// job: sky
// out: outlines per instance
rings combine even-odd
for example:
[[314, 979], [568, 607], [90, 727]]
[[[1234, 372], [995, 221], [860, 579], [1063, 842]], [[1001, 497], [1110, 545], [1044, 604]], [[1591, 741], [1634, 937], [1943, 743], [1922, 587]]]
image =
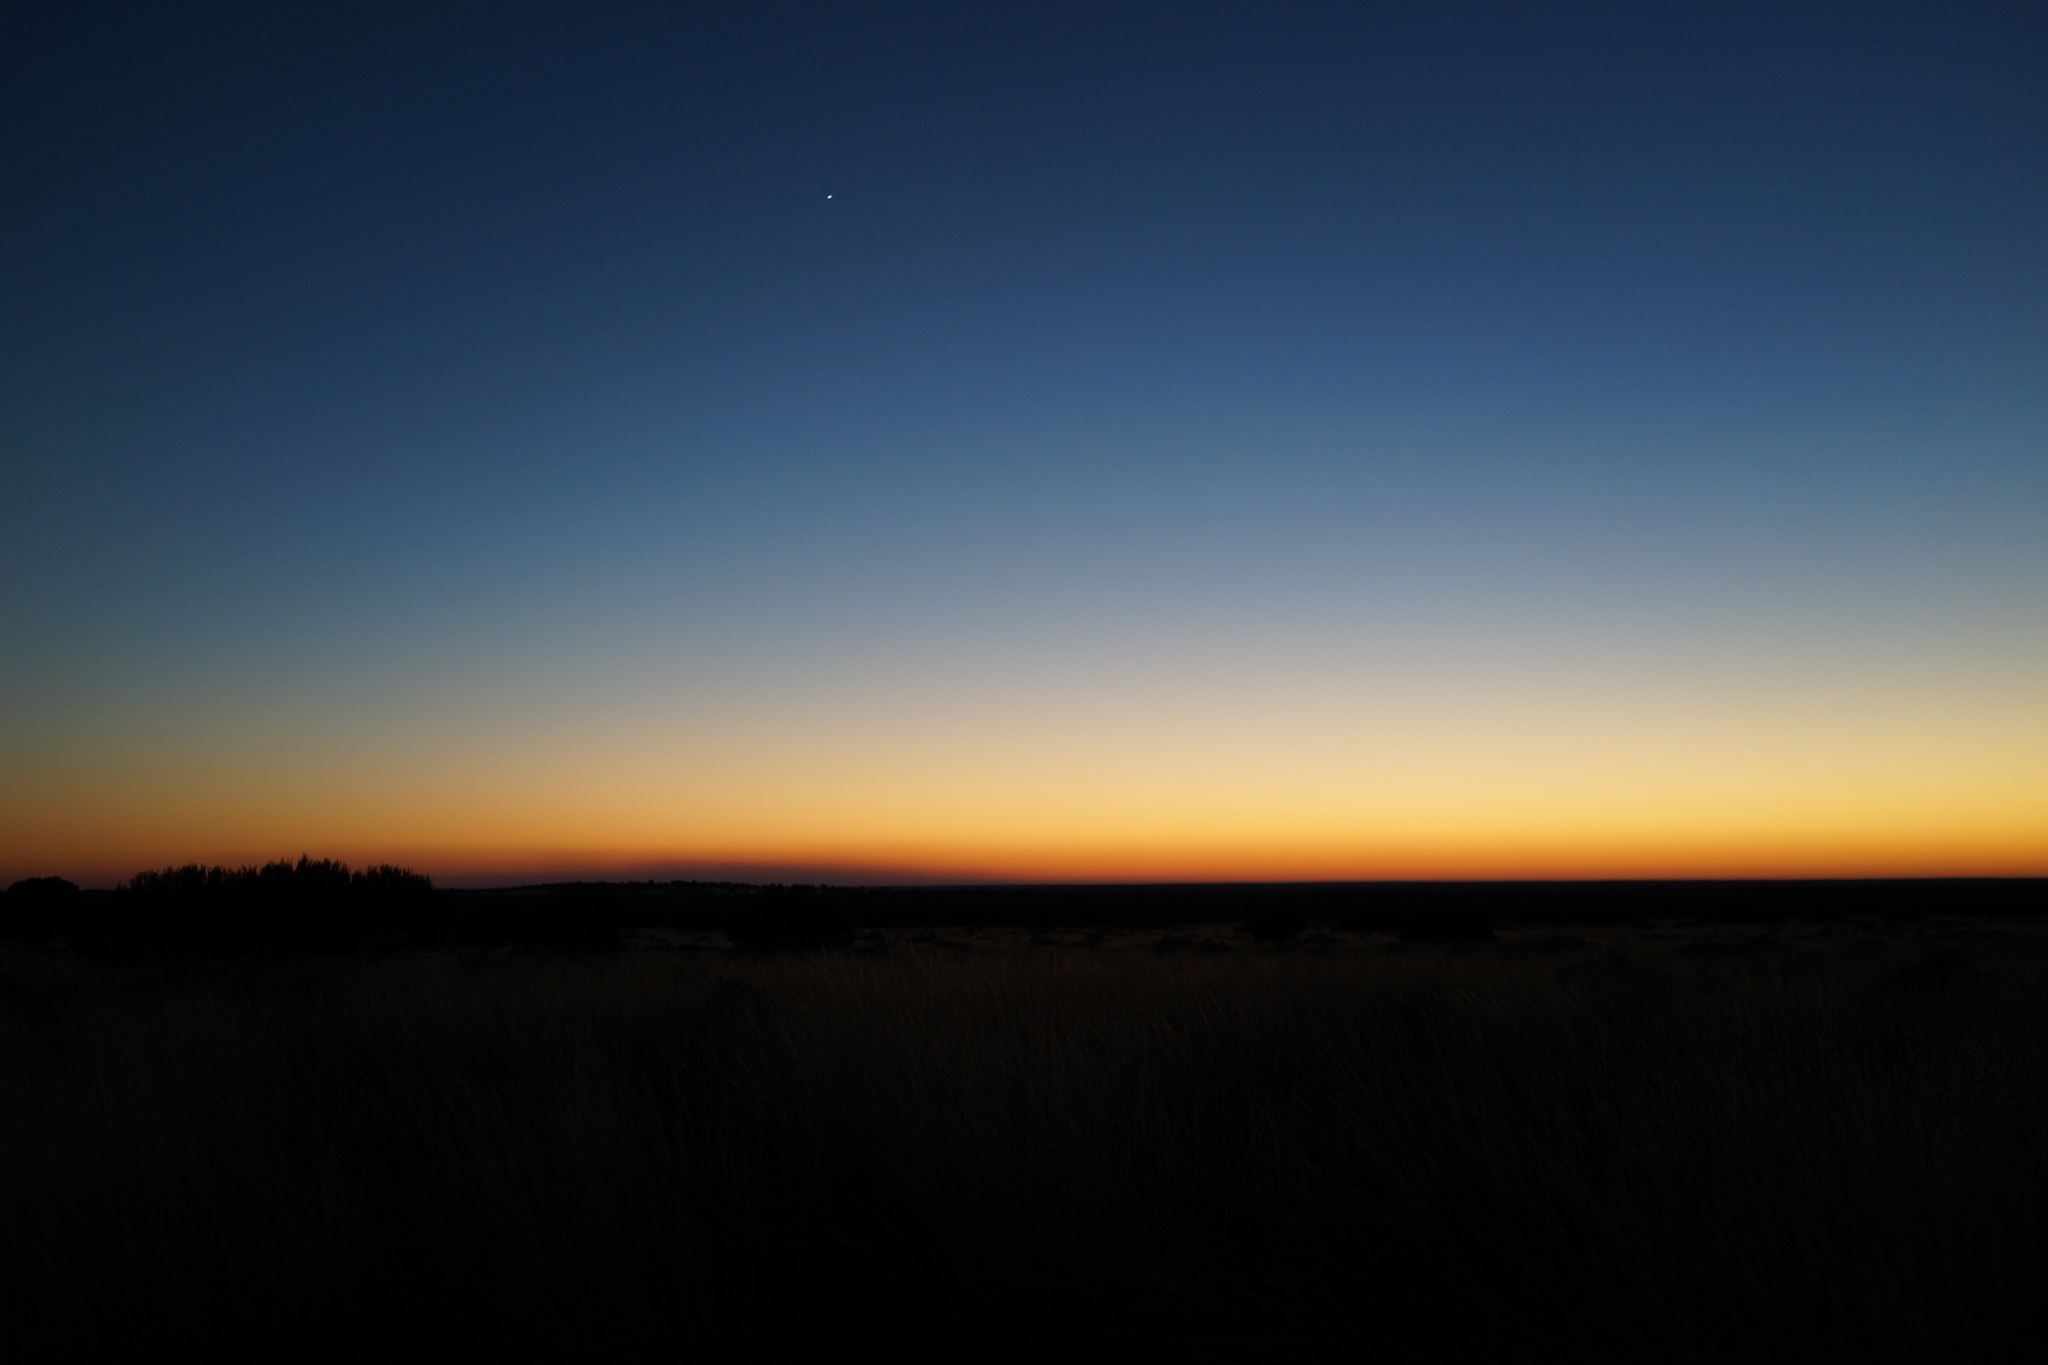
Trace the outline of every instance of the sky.
[[889, 5], [9, 5], [0, 43], [0, 880], [54, 873], [105, 886], [144, 867], [299, 855], [407, 863], [455, 884], [580, 875], [873, 881], [2048, 874], [2048, 9], [1949, 4]]

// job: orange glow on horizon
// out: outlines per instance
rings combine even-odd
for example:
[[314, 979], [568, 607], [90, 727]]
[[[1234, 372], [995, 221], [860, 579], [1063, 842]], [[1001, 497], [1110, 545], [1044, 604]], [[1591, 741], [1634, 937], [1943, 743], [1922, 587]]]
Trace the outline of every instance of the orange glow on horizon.
[[110, 885], [141, 869], [192, 862], [244, 865], [304, 854], [340, 857], [358, 866], [391, 861], [427, 872], [444, 885], [482, 885], [544, 880], [702, 880], [850, 882], [862, 884], [1426, 881], [2048, 876], [2048, 849], [2040, 841], [1843, 839], [1825, 842], [1764, 839], [1651, 843], [1496, 844], [1310, 845], [1192, 844], [1025, 846], [836, 847], [756, 845], [728, 848], [587, 846], [538, 843], [459, 846], [304, 839], [139, 848], [129, 857], [83, 847], [32, 867], [16, 853], [7, 878], [58, 871], [89, 885]]
[[138, 737], [93, 764], [59, 752], [0, 774], [0, 877], [57, 873], [100, 885], [167, 862], [245, 863], [306, 854], [411, 865], [445, 880], [500, 881], [581, 875], [892, 881], [1261, 881], [1407, 879], [2048, 875], [2048, 708], [2033, 685], [1916, 681], [1765, 688], [1721, 680], [1530, 676], [1480, 687], [1424, 677], [1285, 678], [1244, 685], [1141, 678], [1066, 690], [976, 687], [682, 706], [664, 699], [610, 711], [471, 705], [440, 715], [380, 717], [351, 730], [285, 716], [267, 731], [243, 715], [169, 741]]

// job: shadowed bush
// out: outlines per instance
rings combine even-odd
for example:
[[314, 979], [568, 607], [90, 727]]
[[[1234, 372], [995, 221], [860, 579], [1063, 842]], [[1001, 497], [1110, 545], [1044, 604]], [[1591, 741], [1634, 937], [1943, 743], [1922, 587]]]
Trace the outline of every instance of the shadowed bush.
[[847, 903], [827, 888], [802, 885], [770, 885], [738, 901], [721, 927], [735, 946], [752, 952], [807, 951], [844, 947], [852, 941], [857, 927], [849, 916]]
[[51, 876], [28, 878], [14, 882], [0, 899], [0, 939], [39, 945], [70, 931], [75, 923], [82, 900], [80, 887], [64, 878]]
[[640, 908], [622, 887], [604, 884], [569, 884], [467, 899], [466, 912], [452, 921], [455, 941], [470, 944], [512, 944], [577, 951], [602, 951], [619, 948], [625, 932], [640, 925]]

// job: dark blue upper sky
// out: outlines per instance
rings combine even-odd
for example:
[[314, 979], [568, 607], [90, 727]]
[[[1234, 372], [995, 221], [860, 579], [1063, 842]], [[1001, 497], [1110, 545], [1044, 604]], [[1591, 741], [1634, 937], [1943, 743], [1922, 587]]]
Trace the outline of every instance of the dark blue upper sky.
[[0, 490], [11, 761], [74, 778], [91, 750], [206, 733], [256, 747], [219, 698], [290, 725], [429, 726], [427, 694], [491, 691], [526, 724], [807, 675], [889, 682], [893, 659], [955, 666], [956, 702], [1026, 657], [1086, 673], [1124, 649], [1159, 665], [1340, 638], [1441, 650], [1447, 667], [1510, 668], [1504, 636], [1570, 640], [1603, 659], [1712, 640], [1770, 672], [1790, 636], [1833, 632], [1863, 651], [2021, 651], [2047, 604], [2048, 10], [2022, 5], [1177, 5], [401, 6], [12, 5], [0, 33]]

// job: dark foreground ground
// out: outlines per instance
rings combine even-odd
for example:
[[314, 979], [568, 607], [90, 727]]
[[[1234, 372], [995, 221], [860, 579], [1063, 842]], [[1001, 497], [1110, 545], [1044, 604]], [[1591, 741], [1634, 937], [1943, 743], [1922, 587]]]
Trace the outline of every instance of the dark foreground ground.
[[12, 1359], [203, 1346], [213, 1354], [532, 1353], [707, 1359], [875, 1349], [956, 1358], [1052, 1353], [1208, 1359], [1464, 1357], [1831, 1361], [2024, 1359], [2048, 1323], [2048, 923], [1962, 917], [1939, 922], [1502, 929], [1486, 943], [1405, 943], [1387, 932], [1249, 933], [1233, 926], [1079, 931], [918, 928], [861, 935], [849, 951], [739, 954], [714, 934], [652, 933], [632, 952], [572, 954], [501, 948], [343, 955], [91, 959], [46, 949], [0, 955], [0, 1319]]

